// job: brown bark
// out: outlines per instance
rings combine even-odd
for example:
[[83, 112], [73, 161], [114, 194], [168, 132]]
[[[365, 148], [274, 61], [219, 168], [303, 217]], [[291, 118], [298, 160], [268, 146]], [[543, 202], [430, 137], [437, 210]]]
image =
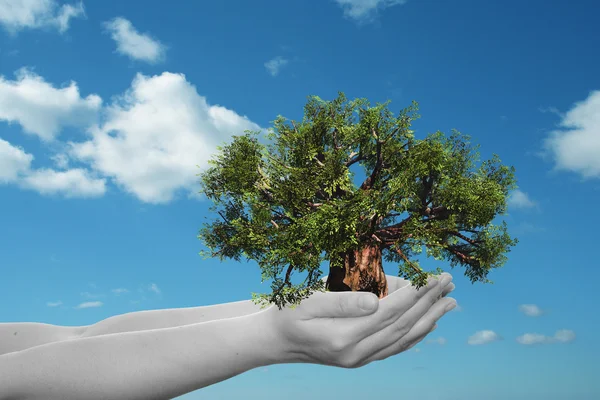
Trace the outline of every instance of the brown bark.
[[329, 275], [326, 284], [326, 289], [333, 292], [350, 291], [355, 291], [370, 292], [375, 294], [381, 299], [387, 296], [388, 292], [388, 287], [386, 278], [382, 263], [382, 254], [381, 247], [377, 245], [368, 245], [359, 250], [353, 250], [340, 254], [339, 256], [342, 263], [341, 267], [330, 265]]

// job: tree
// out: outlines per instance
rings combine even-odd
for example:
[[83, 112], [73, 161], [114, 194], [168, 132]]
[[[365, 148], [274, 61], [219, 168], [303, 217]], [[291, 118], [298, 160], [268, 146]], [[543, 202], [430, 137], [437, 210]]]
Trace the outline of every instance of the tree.
[[[280, 309], [289, 302], [293, 307], [316, 290], [372, 292], [382, 298], [387, 295], [387, 284], [381, 260], [400, 263], [400, 275], [420, 289], [434, 272], [425, 272], [413, 258], [425, 247], [428, 256], [449, 261], [452, 267], [462, 265], [471, 281], [491, 282], [486, 278], [490, 270], [502, 266], [506, 260], [505, 254], [518, 242], [507, 234], [505, 221], [499, 226], [491, 224], [496, 215], [505, 213], [507, 193], [516, 187], [513, 167], [502, 166], [497, 155], [474, 168], [479, 155], [469, 142], [469, 137], [455, 130], [447, 137], [439, 131], [421, 140], [415, 138], [410, 124], [417, 118], [417, 102], [399, 112], [397, 118], [388, 108], [388, 102], [371, 107], [366, 98], [349, 101], [341, 91], [334, 101], [325, 101], [316, 96], [309, 97], [301, 124], [278, 115], [268, 136], [277, 143], [266, 146], [259, 143], [256, 137], [260, 132], [245, 131], [244, 136], [233, 136], [233, 142], [224, 147], [217, 147], [220, 153], [208, 163], [213, 166], [201, 174], [203, 193], [217, 205], [225, 206], [218, 212], [222, 220], [204, 226], [199, 235], [211, 251], [200, 255], [240, 260], [240, 255], [257, 261], [262, 271], [262, 281], [273, 278], [271, 294], [252, 294], [256, 302], [277, 304]], [[356, 189], [350, 167], [357, 163], [365, 168], [367, 179]], [[321, 279], [320, 262], [329, 259], [330, 271], [325, 285]], [[309, 273], [301, 284], [293, 285], [290, 278], [295, 270]]]

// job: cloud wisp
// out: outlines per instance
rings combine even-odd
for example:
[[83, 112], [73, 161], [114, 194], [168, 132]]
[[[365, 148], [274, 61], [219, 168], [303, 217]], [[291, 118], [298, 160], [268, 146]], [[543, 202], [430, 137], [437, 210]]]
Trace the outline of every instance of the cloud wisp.
[[94, 308], [100, 307], [104, 304], [100, 301], [94, 301], [92, 302], [84, 302], [75, 307], [75, 309], [79, 309]]
[[429, 344], [433, 344], [444, 345], [447, 343], [447, 339], [446, 339], [443, 337], [438, 337], [440, 338], [432, 339], [428, 339], [426, 343]]
[[54, 0], [0, 0], [0, 23], [9, 34], [14, 36], [20, 31], [27, 29], [56, 29], [62, 34], [68, 30], [71, 19], [80, 17], [85, 18], [85, 11], [82, 2], [74, 4], [64, 4], [59, 6], [58, 2]]
[[148, 286], [148, 290], [153, 292], [157, 294], [161, 294], [161, 291], [155, 283], [153, 283]]
[[481, 330], [483, 331], [478, 331], [468, 338], [467, 343], [470, 345], [482, 345], [487, 344], [498, 341], [502, 339], [497, 333], [491, 330]]
[[574, 331], [570, 330], [563, 329], [558, 331], [552, 336], [546, 336], [541, 334], [535, 333], [527, 333], [516, 338], [517, 343], [524, 345], [551, 344], [556, 343], [567, 343], [571, 342], [575, 340], [576, 336]]
[[130, 21], [122, 17], [117, 17], [104, 23], [104, 27], [111, 36], [117, 45], [117, 52], [128, 57], [133, 60], [138, 60], [154, 64], [164, 60], [166, 51], [166, 46], [146, 33], [142, 34], [137, 31]]
[[372, 22], [376, 19], [378, 12], [387, 8], [405, 4], [408, 0], [334, 0], [342, 9], [345, 17], [361, 25]]
[[264, 65], [270, 75], [274, 77], [278, 75], [281, 69], [282, 68], [286, 65], [287, 65], [289, 61], [281, 56], [278, 56], [266, 62]]
[[543, 311], [541, 308], [534, 304], [523, 304], [518, 307], [520, 312], [521, 312], [527, 316], [532, 317], [537, 317], [543, 315]]
[[537, 207], [537, 203], [533, 201], [529, 198], [528, 194], [523, 192], [519, 190], [514, 190], [509, 197], [507, 203], [510, 208], [521, 209], [529, 209]]

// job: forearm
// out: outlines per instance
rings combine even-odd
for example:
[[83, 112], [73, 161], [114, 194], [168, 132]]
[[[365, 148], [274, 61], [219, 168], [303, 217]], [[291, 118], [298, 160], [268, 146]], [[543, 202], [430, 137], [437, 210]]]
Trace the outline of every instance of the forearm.
[[7, 353], [18, 351], [53, 342], [70, 339], [78, 337], [85, 331], [86, 327], [59, 326], [42, 323], [37, 323], [23, 322], [21, 323], [0, 323], [0, 356]]
[[137, 331], [152, 329], [161, 329], [205, 322], [248, 315], [261, 311], [259, 305], [256, 305], [250, 300], [206, 306], [183, 308], [143, 311], [128, 313], [111, 317], [89, 326], [81, 333], [81, 337], [91, 337], [106, 334]]
[[52, 343], [22, 351], [0, 356], [0, 399], [47, 400], [85, 399], [90, 400], [128, 399], [133, 400], [169, 399], [224, 380], [254, 368], [279, 362], [285, 353], [277, 346], [277, 339], [264, 323], [260, 313], [251, 315], [172, 328], [104, 335]]

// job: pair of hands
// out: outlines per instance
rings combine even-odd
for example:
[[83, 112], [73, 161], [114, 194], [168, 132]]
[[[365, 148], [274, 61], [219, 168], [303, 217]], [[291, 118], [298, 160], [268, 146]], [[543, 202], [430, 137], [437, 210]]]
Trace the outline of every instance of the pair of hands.
[[280, 310], [275, 305], [265, 310], [264, 316], [283, 345], [288, 358], [285, 362], [301, 362], [349, 368], [357, 368], [378, 360], [382, 360], [410, 349], [437, 327], [436, 322], [447, 312], [456, 307], [456, 301], [452, 298], [445, 298], [454, 288], [451, 275], [446, 273], [430, 278], [427, 285], [417, 290], [408, 281], [394, 276], [386, 275], [389, 295], [380, 300], [373, 293], [355, 292], [315, 292], [294, 309], [286, 307]]

